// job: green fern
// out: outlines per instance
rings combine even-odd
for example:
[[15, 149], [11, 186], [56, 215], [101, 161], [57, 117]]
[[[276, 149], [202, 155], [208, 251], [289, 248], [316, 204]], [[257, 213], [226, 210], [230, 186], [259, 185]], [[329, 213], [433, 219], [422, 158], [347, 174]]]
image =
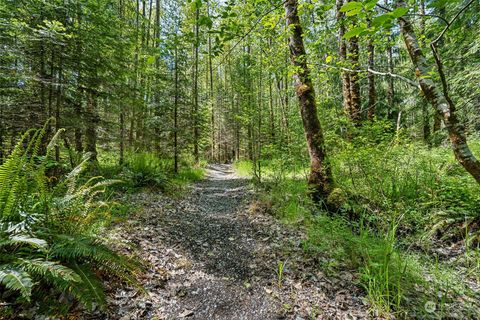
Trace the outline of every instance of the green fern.
[[18, 193], [19, 182], [22, 176], [22, 170], [26, 163], [25, 159], [23, 146], [33, 131], [29, 130], [23, 135], [17, 143], [12, 152], [2, 166], [0, 166], [0, 217], [6, 217], [10, 216], [16, 201]]
[[66, 261], [89, 261], [100, 268], [103, 268], [120, 275], [124, 272], [135, 269], [134, 263], [123, 257], [115, 253], [110, 249], [98, 240], [93, 239], [86, 237], [77, 237], [65, 235], [55, 235], [55, 243], [52, 247], [49, 253], [52, 257]]
[[[97, 306], [105, 307], [106, 301], [99, 275], [106, 274], [116, 276], [139, 287], [134, 275], [138, 265], [126, 258], [117, 254], [92, 235], [92, 226], [103, 218], [103, 214], [109, 206], [108, 202], [98, 201], [107, 188], [118, 180], [105, 180], [101, 177], [95, 177], [85, 180], [83, 176], [87, 169], [90, 156], [86, 155], [81, 163], [53, 187], [46, 176], [47, 164], [51, 157], [51, 153], [61, 136], [63, 130], [57, 132], [45, 149], [41, 147], [47, 131], [47, 123], [42, 129], [29, 131], [22, 135], [9, 157], [0, 167], [0, 283], [6, 290], [16, 293], [15, 297], [20, 297], [29, 302], [34, 297], [42, 297], [41, 301], [54, 301], [56, 294], [69, 294], [90, 310]], [[45, 292], [49, 292], [48, 297], [43, 296]], [[43, 155], [39, 155], [41, 150], [45, 151]]]
[[46, 248], [47, 247], [47, 243], [45, 240], [30, 236], [31, 235], [14, 235], [16, 236], [11, 236], [5, 239], [1, 239], [0, 242], [0, 247], [15, 245], [28, 245], [35, 248], [42, 249]]
[[76, 272], [69, 268], [60, 264], [61, 263], [46, 260], [41, 258], [33, 259], [24, 259], [20, 258], [15, 262], [21, 269], [33, 275], [40, 276], [43, 278], [48, 280], [53, 283], [60, 283], [81, 282], [81, 278]]
[[24, 298], [28, 301], [30, 301], [31, 291], [32, 291], [33, 283], [31, 278], [29, 274], [23, 270], [10, 268], [6, 266], [0, 266], [0, 281], [6, 288], [11, 290], [18, 291], [21, 295]]
[[106, 298], [103, 289], [102, 285], [96, 276], [91, 270], [91, 266], [79, 264], [76, 262], [72, 262], [71, 268], [78, 274], [81, 279], [81, 283], [72, 283], [71, 291], [75, 298], [82, 302], [86, 309], [93, 310], [97, 304], [103, 311], [106, 307]]

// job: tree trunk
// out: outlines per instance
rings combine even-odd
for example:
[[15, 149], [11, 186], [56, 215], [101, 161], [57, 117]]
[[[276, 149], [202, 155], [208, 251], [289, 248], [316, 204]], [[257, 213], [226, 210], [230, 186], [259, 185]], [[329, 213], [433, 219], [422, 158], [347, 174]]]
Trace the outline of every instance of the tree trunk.
[[97, 98], [94, 92], [87, 92], [87, 103], [85, 113], [85, 125], [86, 129], [85, 134], [85, 139], [86, 141], [85, 150], [91, 154], [90, 160], [95, 163], [97, 159], [97, 150], [96, 146], [97, 142], [97, 125], [99, 120], [97, 113]]
[[[430, 139], [430, 115], [429, 115], [427, 102], [426, 102], [423, 98], [421, 102], [422, 104], [422, 116], [423, 134], [424, 142], [428, 143]], [[425, 0], [421, 0], [420, 3], [419, 9], [420, 19], [419, 24], [420, 34], [424, 40], [425, 38], [426, 40], [425, 29], [425, 13], [426, 15], [425, 6]], [[424, 46], [422, 43], [422, 47]]]
[[[389, 77], [388, 80], [387, 94], [388, 108], [387, 115], [388, 113], [388, 118], [392, 120], [396, 120], [398, 112], [398, 111], [395, 104], [395, 92], [394, 81], [393, 77]], [[388, 46], [387, 51], [387, 57], [388, 69], [390, 73], [393, 73], [394, 69], [393, 58], [393, 50], [391, 46]]]
[[119, 107], [121, 108], [120, 113], [119, 119], [120, 125], [120, 155], [119, 164], [121, 167], [124, 163], [125, 143], [125, 115], [124, 108], [123, 104]]
[[[63, 59], [61, 55], [61, 50], [59, 55], [60, 55], [58, 71], [58, 80], [56, 91], [56, 95], [55, 118], [55, 131], [59, 132], [61, 125], [60, 120], [60, 111], [63, 105], [63, 92], [62, 88], [63, 84]], [[55, 159], [58, 163], [60, 160], [60, 147], [57, 145], [55, 148]]]
[[195, 33], [194, 56], [194, 86], [193, 91], [194, 97], [193, 132], [193, 139], [194, 149], [193, 151], [195, 163], [198, 164], [199, 162], [199, 123], [198, 125], [199, 120], [199, 116], [198, 112], [199, 110], [198, 95], [198, 73], [199, 41], [199, 8], [197, 7], [195, 14]]
[[434, 116], [433, 132], [435, 133], [439, 131], [441, 128], [441, 120], [442, 120], [438, 113], [437, 112]]
[[[209, 97], [211, 109], [211, 157], [212, 161], [215, 161], [215, 143], [216, 145], [215, 138], [215, 111], [213, 99], [214, 98], [213, 87], [213, 76], [212, 55], [212, 51], [211, 53], [212, 45], [211, 36], [208, 32], [208, 67], [209, 73], [208, 71], [209, 79]], [[207, 0], [206, 5], [207, 3], [207, 14], [210, 18], [210, 4], [208, 0]]]
[[[420, 47], [411, 22], [405, 17], [399, 19], [402, 34], [408, 51], [415, 68], [415, 74], [426, 99], [442, 118], [448, 133], [456, 159], [475, 179], [480, 184], [480, 163], [472, 153], [468, 146], [464, 128], [457, 117], [455, 111], [456, 111], [452, 101], [446, 97], [430, 77], [429, 73], [432, 69], [427, 63], [427, 61]], [[437, 70], [441, 76], [443, 72], [441, 67], [441, 63], [437, 60], [438, 67]], [[398, 6], [404, 7], [406, 3], [402, 0], [397, 1]]]
[[274, 144], [275, 144], [275, 120], [274, 107], [274, 103], [272, 89], [272, 84], [270, 80], [269, 83], [269, 113], [270, 125], [270, 129], [271, 143]]
[[[76, 125], [74, 130], [75, 150], [76, 152], [80, 154], [83, 152], [82, 133], [82, 127], [78, 125]], [[81, 100], [77, 102], [76, 102], [74, 107], [75, 109], [75, 113], [77, 120], [80, 124], [81, 123], [82, 115], [82, 109]]]
[[[83, 94], [82, 81], [83, 83], [82, 74], [82, 61], [83, 57], [82, 52], [82, 42], [77, 40], [75, 48], [76, 53], [75, 58], [75, 69], [77, 73], [77, 77], [76, 81], [77, 83], [74, 104], [73, 106], [76, 124], [74, 127], [74, 138], [75, 150], [77, 154], [77, 162], [83, 151], [82, 135], [83, 123], [84, 123], [82, 106]], [[81, 6], [79, 2], [77, 2], [76, 15], [77, 21], [79, 28], [82, 24], [82, 11]]]
[[175, 59], [174, 63], [175, 81], [174, 110], [174, 173], [178, 173], [178, 59], [177, 46], [175, 46], [175, 55], [174, 59]]
[[[124, 163], [125, 145], [125, 106], [122, 98], [122, 101], [120, 101], [120, 109], [119, 122], [120, 130], [119, 157], [119, 164], [121, 167]], [[124, 5], [121, 0], [120, 0], [119, 7], [119, 14], [122, 21], [122, 23], [124, 19], [124, 15], [123, 8], [124, 10]]]
[[0, 165], [2, 165], [4, 160], [4, 130], [4, 119], [3, 108], [0, 108]]
[[[395, 105], [396, 104], [395, 97], [394, 77], [389, 77], [388, 80], [387, 94], [388, 108], [387, 113], [388, 117], [392, 122], [397, 120], [398, 116], [398, 110]], [[392, 75], [394, 71], [393, 52], [393, 44], [389, 44], [387, 47], [387, 58], [388, 70]], [[388, 37], [388, 41], [393, 42], [393, 37], [392, 35]], [[388, 0], [385, 0], [385, 4], [387, 7], [389, 3]]]
[[297, 10], [298, 3], [297, 0], [288, 0], [284, 3], [287, 25], [291, 31], [289, 39], [289, 43], [291, 63], [295, 66], [296, 73], [294, 75], [295, 90], [299, 101], [302, 120], [310, 158], [310, 173], [308, 183], [311, 188], [311, 194], [312, 198], [316, 203], [326, 199], [332, 190], [333, 186], [333, 178], [326, 157], [323, 134], [317, 113], [314, 88], [312, 82], [306, 59], [306, 53], [303, 41], [302, 29]]
[[[345, 32], [345, 28], [344, 24], [345, 14], [342, 12], [340, 10], [344, 3], [344, 0], [336, 0], [336, 15], [337, 23], [339, 24], [338, 28], [339, 36], [339, 56], [341, 62], [345, 63], [347, 59], [347, 47], [346, 42], [343, 38]], [[351, 113], [351, 107], [350, 84], [350, 77], [348, 71], [341, 70], [342, 85], [343, 105], [344, 112], [348, 117]]]
[[[349, 76], [350, 80], [350, 103], [351, 103], [349, 116], [352, 122], [355, 126], [359, 126], [361, 123], [361, 100], [360, 91], [359, 76], [357, 71], [351, 71]], [[359, 67], [359, 50], [358, 37], [352, 37], [349, 41], [349, 51], [351, 69], [355, 69]]]
[[[375, 78], [374, 74], [370, 72], [369, 74], [368, 72], [368, 120], [373, 121], [375, 117], [376, 94], [375, 85]], [[368, 65], [369, 69], [374, 70], [374, 49], [373, 40], [370, 39], [368, 45]]]

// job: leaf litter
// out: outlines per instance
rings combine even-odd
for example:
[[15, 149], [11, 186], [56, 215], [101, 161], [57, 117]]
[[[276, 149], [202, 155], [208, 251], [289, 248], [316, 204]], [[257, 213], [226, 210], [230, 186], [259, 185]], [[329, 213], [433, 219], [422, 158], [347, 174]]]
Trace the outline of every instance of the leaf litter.
[[[248, 205], [253, 199], [253, 192], [247, 180], [236, 176], [229, 165], [210, 165], [207, 170], [207, 177], [193, 186], [187, 195], [181, 199], [173, 199], [162, 194], [145, 192], [131, 195], [129, 201], [139, 206], [140, 210], [126, 221], [113, 227], [110, 238], [111, 243], [124, 253], [135, 256], [145, 262], [145, 271], [138, 277], [146, 292], [141, 292], [125, 283], [107, 282], [109, 307], [106, 313], [85, 315], [84, 319], [207, 319], [244, 320], [293, 319], [368, 319], [368, 308], [363, 302], [363, 294], [355, 284], [354, 275], [346, 270], [336, 276], [326, 276], [318, 267], [317, 262], [302, 251], [301, 240], [306, 238], [303, 231], [281, 224], [268, 214], [248, 210]], [[284, 263], [280, 282], [278, 271], [279, 263]]]

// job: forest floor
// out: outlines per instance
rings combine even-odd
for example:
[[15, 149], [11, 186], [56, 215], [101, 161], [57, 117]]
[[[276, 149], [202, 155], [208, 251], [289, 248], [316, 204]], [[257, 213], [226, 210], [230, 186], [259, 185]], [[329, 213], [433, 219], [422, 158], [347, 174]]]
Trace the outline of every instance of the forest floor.
[[206, 178], [192, 186], [187, 194], [177, 199], [157, 193], [142, 192], [131, 196], [129, 200], [139, 206], [140, 210], [126, 221], [116, 226], [111, 239], [123, 252], [136, 255], [146, 262], [148, 268], [139, 279], [147, 292], [142, 293], [129, 286], [110, 283], [108, 319], [296, 319], [359, 319], [368, 317], [368, 308], [363, 302], [362, 293], [354, 283], [355, 279], [352, 273], [346, 271], [335, 275], [326, 275], [316, 267], [316, 261], [304, 254], [301, 242], [305, 237], [304, 232], [281, 224], [268, 214], [252, 209], [254, 195], [248, 180], [237, 177], [229, 165], [212, 165], [207, 168]]

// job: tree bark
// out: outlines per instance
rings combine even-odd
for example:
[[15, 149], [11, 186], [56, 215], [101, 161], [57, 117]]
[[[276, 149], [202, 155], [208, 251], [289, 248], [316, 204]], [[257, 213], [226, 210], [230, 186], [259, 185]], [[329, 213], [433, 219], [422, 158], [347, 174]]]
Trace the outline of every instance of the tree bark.
[[[215, 111], [213, 99], [214, 98], [213, 87], [213, 76], [212, 53], [211, 51], [212, 47], [212, 42], [210, 33], [208, 33], [208, 64], [209, 92], [209, 96], [211, 111], [211, 157], [212, 161], [216, 161], [215, 152], [215, 147], [216, 143], [215, 138]], [[207, 14], [210, 18], [210, 3], [208, 0], [206, 1], [207, 9]]]
[[[125, 145], [125, 106], [123, 101], [120, 101], [120, 107], [119, 122], [120, 130], [119, 157], [119, 164], [121, 167], [124, 163]], [[122, 1], [123, 0], [120, 0], [119, 7], [119, 14], [122, 21], [123, 23], [124, 17], [124, 5]]]
[[274, 103], [272, 89], [272, 83], [270, 80], [269, 85], [269, 113], [270, 127], [270, 131], [271, 143], [274, 144], [275, 144], [275, 120], [274, 107]]
[[[480, 163], [472, 153], [467, 144], [467, 140], [463, 126], [457, 117], [455, 111], [455, 107], [453, 103], [439, 88], [433, 81], [429, 75], [432, 68], [427, 64], [427, 61], [420, 47], [411, 22], [405, 17], [401, 17], [399, 21], [404, 40], [408, 51], [415, 68], [415, 74], [426, 99], [434, 108], [439, 116], [441, 116], [447, 130], [455, 156], [459, 162], [475, 179], [480, 184]], [[441, 67], [441, 63], [437, 60], [437, 70], [442, 76], [443, 72]], [[404, 7], [406, 3], [402, 0], [398, 0], [396, 5]]]
[[[368, 76], [368, 120], [373, 121], [375, 117], [376, 94], [375, 85], [375, 75], [369, 71]], [[370, 38], [368, 45], [368, 67], [373, 70], [375, 69], [374, 62], [374, 47], [373, 42]]]
[[[345, 31], [345, 27], [343, 22], [345, 18], [345, 13], [341, 12], [340, 10], [344, 3], [344, 0], [336, 0], [336, 15], [337, 23], [339, 24], [338, 28], [339, 38], [339, 53], [340, 61], [345, 64], [347, 60], [347, 46], [346, 42], [343, 38]], [[351, 107], [350, 84], [350, 76], [348, 71], [342, 70], [341, 72], [342, 84], [343, 106], [344, 112], [348, 117], [351, 113]]]
[[174, 55], [175, 53], [174, 62], [175, 81], [174, 110], [174, 173], [178, 173], [178, 95], [179, 97], [178, 90], [178, 57], [177, 46], [175, 46]]
[[[359, 76], [357, 71], [351, 71], [349, 76], [350, 80], [350, 103], [351, 103], [349, 116], [352, 122], [355, 126], [359, 126], [361, 123], [361, 100], [360, 91]], [[359, 65], [359, 50], [358, 37], [352, 37], [349, 41], [349, 47], [350, 63], [351, 67], [355, 70]]]
[[290, 58], [292, 63], [295, 67], [294, 82], [296, 94], [299, 101], [302, 120], [310, 158], [310, 173], [308, 183], [311, 188], [311, 197], [316, 203], [326, 199], [332, 190], [333, 186], [333, 180], [330, 168], [328, 164], [325, 151], [323, 134], [317, 113], [317, 108], [315, 98], [315, 93], [306, 59], [306, 53], [303, 40], [303, 36], [297, 9], [298, 4], [297, 0], [288, 0], [284, 3], [287, 25], [291, 31], [289, 39]]
[[[83, 152], [82, 131], [82, 126], [81, 126], [76, 125], [74, 130], [75, 150], [76, 152], [80, 154]], [[76, 119], [81, 123], [82, 115], [82, 109], [81, 98], [79, 98], [79, 101], [76, 101], [74, 106]]]
[[[398, 115], [398, 111], [399, 111], [396, 107], [394, 80], [393, 77], [388, 77], [387, 98], [388, 105], [387, 116], [392, 122], [396, 122]], [[387, 44], [387, 58], [388, 70], [392, 75], [394, 72], [393, 49], [393, 35], [388, 36], [388, 41], [392, 43]], [[389, 1], [385, 0], [385, 6], [389, 7]], [[391, 28], [390, 31], [391, 33]]]
[[96, 146], [97, 142], [97, 126], [99, 119], [97, 113], [97, 98], [95, 93], [89, 91], [87, 94], [87, 103], [85, 113], [85, 125], [86, 129], [85, 134], [85, 150], [91, 154], [90, 160], [93, 162], [97, 162], [97, 150]]
[[[55, 131], [57, 132], [60, 130], [61, 126], [60, 111], [63, 105], [63, 59], [61, 55], [61, 51], [60, 50], [60, 55], [58, 71], [58, 80], [56, 91], [56, 95], [55, 118]], [[60, 147], [57, 145], [55, 148], [55, 159], [58, 163], [60, 160]]]
[[[388, 118], [392, 120], [396, 120], [398, 112], [398, 111], [395, 104], [395, 90], [394, 81], [393, 77], [389, 77], [388, 82], [387, 93], [388, 109], [387, 114], [388, 112]], [[394, 69], [393, 58], [393, 50], [391, 46], [388, 46], [387, 51], [387, 57], [388, 69], [390, 73], [393, 73]]]
[[0, 108], [0, 165], [2, 165], [4, 160], [4, 121], [4, 117], [3, 108]]
[[198, 77], [199, 43], [199, 9], [197, 6], [195, 14], [195, 27], [194, 25], [195, 33], [194, 56], [194, 80], [193, 78], [194, 84], [193, 92], [194, 98], [193, 96], [194, 101], [193, 128], [193, 139], [194, 149], [193, 151], [195, 163], [198, 164], [199, 162], [199, 134], [198, 117], [199, 117], [198, 113], [199, 109], [198, 96]]
[[[428, 143], [430, 140], [430, 115], [429, 115], [427, 102], [426, 102], [423, 98], [421, 102], [422, 104], [422, 118], [423, 134], [424, 142]], [[425, 39], [426, 39], [425, 34], [425, 13], [426, 15], [425, 6], [425, 0], [421, 0], [420, 2], [419, 11], [420, 16], [419, 27], [421, 36]], [[424, 46], [424, 44], [421, 45]]]

